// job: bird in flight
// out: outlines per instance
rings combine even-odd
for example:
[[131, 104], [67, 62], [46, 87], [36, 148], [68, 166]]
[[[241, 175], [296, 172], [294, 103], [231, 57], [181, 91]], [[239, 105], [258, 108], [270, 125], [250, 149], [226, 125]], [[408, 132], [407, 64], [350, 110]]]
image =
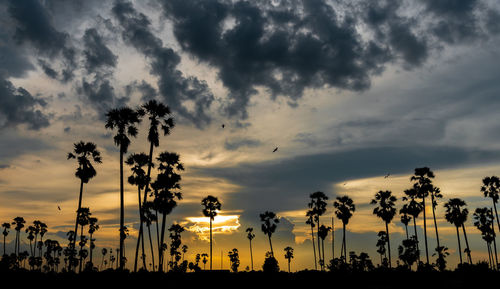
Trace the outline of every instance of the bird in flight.
[[272, 152], [274, 153], [275, 152], [279, 149], [278, 148], [277, 146]]
[[390, 175], [390, 173], [388, 173], [388, 174], [384, 176], [384, 178], [388, 178]]
[[60, 212], [61, 210], [61, 209], [59, 205], [57, 207]]
[[225, 128], [225, 124], [223, 124], [220, 126], [224, 129]]

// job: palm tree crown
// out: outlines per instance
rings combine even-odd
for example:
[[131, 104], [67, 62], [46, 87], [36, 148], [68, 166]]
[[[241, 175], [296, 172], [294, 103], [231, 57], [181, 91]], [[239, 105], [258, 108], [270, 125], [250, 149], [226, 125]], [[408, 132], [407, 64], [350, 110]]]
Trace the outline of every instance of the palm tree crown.
[[128, 136], [136, 137], [138, 132], [136, 124], [140, 123], [140, 114], [132, 109], [128, 107], [124, 107], [116, 109], [111, 109], [106, 115], [107, 119], [105, 124], [105, 128], [110, 129], [117, 129], [117, 133], [114, 137], [115, 146], [119, 146], [122, 153], [126, 153], [130, 144], [130, 140]]
[[85, 183], [88, 183], [89, 180], [96, 176], [96, 171], [92, 164], [91, 160], [96, 163], [102, 163], [102, 159], [100, 153], [97, 149], [96, 145], [91, 142], [85, 142], [81, 141], [74, 144], [74, 148], [73, 152], [68, 153], [67, 159], [77, 159], [78, 165], [79, 165], [74, 175]]
[[374, 207], [373, 213], [383, 220], [387, 223], [390, 223], [394, 217], [396, 213], [395, 203], [397, 199], [395, 196], [393, 196], [391, 191], [379, 191], [375, 196], [375, 198], [371, 200], [371, 204], [379, 204], [375, 209]]
[[343, 196], [341, 197], [337, 197], [336, 200], [333, 205], [336, 209], [335, 213], [338, 219], [340, 219], [343, 223], [343, 224], [347, 225], [355, 210], [355, 205], [352, 199], [347, 196]]
[[158, 126], [162, 129], [164, 135], [169, 135], [172, 129], [175, 125], [172, 117], [168, 117], [171, 113], [170, 108], [162, 103], [160, 103], [155, 100], [151, 100], [146, 103], [142, 105], [138, 112], [139, 116], [143, 116], [147, 115], [150, 121], [150, 125], [148, 133], [148, 141], [156, 147], [160, 146], [159, 145], [159, 137]]

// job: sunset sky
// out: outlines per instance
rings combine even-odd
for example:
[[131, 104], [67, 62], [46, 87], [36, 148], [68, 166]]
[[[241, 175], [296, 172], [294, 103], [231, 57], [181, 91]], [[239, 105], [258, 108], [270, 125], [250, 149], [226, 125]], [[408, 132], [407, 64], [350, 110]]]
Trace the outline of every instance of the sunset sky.
[[[79, 140], [96, 142], [104, 161], [96, 167], [98, 175], [85, 186], [83, 202], [99, 220], [101, 228], [95, 235], [97, 247], [118, 248], [119, 200], [119, 151], [113, 143], [113, 132], [104, 128], [105, 113], [112, 108], [124, 106], [136, 107], [154, 98], [171, 107], [176, 124], [170, 136], [162, 137], [157, 151], [178, 152], [186, 169], [181, 178], [183, 199], [168, 218], [168, 225], [179, 222], [189, 230], [181, 236], [189, 248], [186, 258], [192, 261], [196, 253], [208, 252], [207, 219], [202, 216], [200, 200], [211, 193], [222, 201], [221, 217], [215, 220], [214, 267], [220, 267], [220, 253], [224, 255], [223, 266], [228, 269], [227, 251], [239, 248], [242, 269], [251, 264], [245, 228], [255, 228], [254, 266], [259, 269], [269, 248], [267, 238], [260, 230], [259, 214], [269, 209], [282, 217], [272, 241], [282, 269], [287, 268], [283, 248], [290, 246], [295, 249], [292, 271], [314, 267], [309, 227], [304, 224], [309, 194], [321, 190], [329, 197], [328, 210], [321, 221], [330, 226], [335, 196], [348, 195], [355, 201], [356, 211], [348, 226], [348, 251], [367, 252], [376, 264], [379, 260], [375, 245], [378, 231], [385, 229], [383, 222], [372, 214], [373, 206], [368, 204], [378, 190], [391, 190], [398, 198], [397, 206], [401, 208], [403, 191], [411, 186], [410, 177], [415, 167], [429, 166], [436, 174], [435, 183], [444, 195], [437, 209], [441, 239], [451, 254], [447, 260], [453, 268], [458, 261], [455, 228], [445, 221], [443, 204], [452, 197], [464, 198], [470, 211], [467, 226], [473, 261], [487, 260], [486, 244], [472, 222], [472, 210], [493, 204], [480, 193], [482, 177], [500, 174], [500, 5], [499, 1], [459, 0], [371, 1], [315, 0], [203, 1], [170, 0], [126, 1], [0, 0], [0, 223], [22, 216], [31, 224], [36, 218], [49, 224], [48, 237], [66, 244], [65, 236], [74, 223], [80, 182], [74, 175], [76, 162], [65, 158]], [[138, 226], [137, 189], [126, 183], [126, 224], [130, 230], [126, 251], [131, 268]], [[398, 215], [390, 226], [393, 262], [405, 233]], [[148, 152], [146, 119], [128, 152]], [[335, 255], [340, 255], [341, 226], [336, 218]], [[430, 248], [436, 247], [431, 217], [428, 230]], [[325, 244], [327, 260], [331, 259], [331, 243]], [[14, 233], [6, 238], [12, 251]], [[131, 173], [126, 165], [125, 177]]]

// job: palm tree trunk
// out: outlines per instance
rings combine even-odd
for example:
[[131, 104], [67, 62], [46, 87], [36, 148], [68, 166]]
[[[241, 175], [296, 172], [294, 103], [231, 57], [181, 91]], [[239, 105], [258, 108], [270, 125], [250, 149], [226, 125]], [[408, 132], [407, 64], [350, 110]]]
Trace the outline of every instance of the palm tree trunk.
[[416, 245], [418, 253], [418, 262], [420, 262], [420, 255], [419, 244], [417, 230], [416, 222], [416, 218], [417, 217], [413, 216], [414, 228], [414, 232], [416, 243]]
[[431, 201], [433, 217], [435, 229], [437, 244], [438, 249], [440, 246], [440, 244], [438, 230], [436, 219], [435, 213], [434, 198], [432, 192], [431, 195]]
[[288, 258], [288, 271], [290, 274], [290, 258]]
[[[157, 209], [155, 209], [156, 221], [155, 220], [156, 230], [157, 244], [158, 250], [160, 247], [160, 237], [159, 224], [158, 213]], [[158, 262], [159, 264], [160, 257], [159, 255], [158, 258]]]
[[493, 202], [495, 213], [496, 218], [498, 227], [499, 229], [499, 233], [500, 231], [500, 220], [499, 220], [496, 206], [496, 202]]
[[274, 255], [271, 239], [271, 237], [268, 233], [269, 245], [270, 243], [271, 254], [274, 259]]
[[460, 260], [460, 264], [462, 264], [462, 260], [461, 247], [460, 241], [459, 232], [458, 226], [456, 226], [456, 230], [458, 243], [458, 248]]
[[[82, 266], [83, 260], [82, 254], [81, 252], [83, 251], [83, 247], [84, 246], [80, 245], [80, 255], [79, 270], [80, 274], [82, 270]], [[83, 226], [81, 226], [81, 233], [80, 235], [82, 239], [83, 236]]]
[[466, 243], [468, 259], [469, 259], [469, 262], [472, 266], [472, 261], [470, 249], [467, 236], [465, 228], [465, 226], [463, 223], [462, 226], [464, 237]]
[[312, 224], [314, 223], [311, 223], [311, 229], [312, 243], [313, 247], [314, 257], [315, 270], [317, 270], [317, 264], [316, 251], [315, 246], [314, 233]]
[[159, 271], [162, 272], [163, 272], [164, 258], [163, 250], [164, 236], [166, 219], [166, 215], [164, 212], [162, 215], [162, 221], [161, 236], [160, 245], [158, 249], [159, 251]]
[[89, 247], [90, 254], [89, 254], [90, 256], [89, 261], [92, 267], [93, 267], [93, 261], [92, 263], [93, 257], [93, 253], [92, 242], [93, 244], [92, 238], [92, 234], [90, 234], [90, 249]]
[[385, 224], [386, 226], [387, 240], [388, 248], [389, 264], [389, 268], [392, 268], [391, 259], [391, 255], [390, 242], [390, 238], [388, 226], [388, 225], [387, 221]]
[[409, 225], [405, 224], [405, 230], [407, 239], [409, 239], [408, 226]]
[[6, 255], [6, 235], [4, 235], [3, 238], [3, 255]]
[[424, 231], [425, 247], [426, 253], [426, 259], [428, 265], [429, 263], [428, 244], [427, 240], [426, 225], [426, 210], [425, 201], [425, 197], [422, 198], [423, 207], [423, 211]]
[[251, 269], [253, 272], [253, 258], [252, 245], [252, 241], [250, 238], [249, 242], [250, 240], [250, 247], [251, 263]]
[[322, 258], [320, 242], [319, 230], [320, 224], [320, 220], [318, 215], [317, 217], [317, 246], [319, 263], [321, 268], [319, 269], [323, 270], [322, 261], [321, 263]]
[[119, 244], [120, 252], [120, 256], [119, 260], [120, 264], [120, 270], [124, 270], [124, 233], [125, 235], [124, 228], [124, 194], [123, 173], [123, 157], [124, 153], [123, 148], [124, 147], [120, 146], [120, 246]]
[[151, 255], [153, 270], [153, 272], [155, 268], [154, 253], [154, 249], [152, 240], [151, 235], [150, 225], [147, 225], [148, 229], [149, 241], [150, 243]]
[[343, 224], [343, 248], [344, 250], [343, 255], [344, 261], [345, 263], [347, 259], [346, 254], [347, 250], [346, 249], [346, 226], [344, 222]]
[[332, 261], [334, 258], [334, 230], [335, 232], [334, 225], [334, 217], [332, 217], [332, 235], [331, 239], [332, 245]]
[[210, 221], [210, 271], [212, 271], [212, 219], [213, 218], [209, 217]]
[[142, 213], [141, 198], [140, 189], [138, 186], [138, 190], [139, 200], [138, 200], [140, 219], [140, 226], [138, 234], [136, 247], [134, 261], [134, 272], [137, 272], [138, 255], [139, 251], [141, 238], [142, 234], [143, 226]]
[[495, 232], [494, 228], [494, 224], [492, 221], [492, 230], [493, 236], [495, 236], [493, 239], [494, 250], [495, 256], [494, 254], [495, 258], [495, 264], [494, 269], [495, 267], [498, 271], [498, 257], [497, 253], [496, 238]]
[[[76, 250], [76, 240], [77, 236], [78, 226], [79, 213], [82, 205], [82, 201], [83, 187], [84, 183], [82, 179], [81, 181], [80, 188], [79, 199], [76, 217], [75, 225], [72, 248]], [[69, 269], [70, 271], [72, 262], [68, 262], [68, 271]]]
[[490, 268], [493, 269], [493, 265], [492, 258], [491, 246], [489, 242], [486, 242], [488, 251], [488, 255], [489, 259]]
[[321, 242], [322, 244], [322, 255], [323, 253], [322, 258], [323, 262], [322, 263], [322, 270], [324, 270], [325, 264], [325, 255], [324, 244], [324, 240], [323, 238]]

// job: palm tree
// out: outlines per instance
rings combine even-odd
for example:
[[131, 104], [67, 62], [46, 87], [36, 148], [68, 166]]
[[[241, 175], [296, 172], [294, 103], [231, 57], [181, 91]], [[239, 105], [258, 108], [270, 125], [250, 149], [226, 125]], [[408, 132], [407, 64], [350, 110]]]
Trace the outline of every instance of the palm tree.
[[[148, 160], [148, 167], [146, 177], [146, 184], [142, 204], [146, 204], [150, 186], [149, 188], [151, 177], [151, 169], [153, 166], [153, 153], [154, 147], [159, 147], [159, 128], [163, 131], [163, 136], [169, 135], [174, 125], [173, 118], [169, 117], [171, 113], [169, 107], [155, 100], [151, 100], [142, 105], [138, 112], [141, 117], [148, 115], [147, 116], [149, 120], [148, 141], [150, 145]], [[146, 220], [141, 220], [139, 231], [140, 238], [144, 239], [143, 232], [143, 222]], [[154, 259], [154, 255], [152, 255], [152, 259]], [[149, 243], [152, 243], [151, 238]], [[150, 236], [150, 231], [148, 233]]]
[[250, 227], [246, 229], [247, 234], [247, 238], [249, 239], [250, 246], [251, 264], [251, 269], [253, 272], [253, 258], [252, 245], [252, 241], [255, 237], [255, 234], [253, 232], [253, 228]]
[[210, 195], [206, 197], [201, 201], [201, 205], [203, 206], [202, 212], [204, 216], [209, 218], [210, 228], [210, 270], [212, 270], [212, 222], [217, 214], [219, 213], [217, 212], [221, 210], [221, 204], [218, 199], [219, 198]]
[[141, 122], [139, 113], [128, 107], [121, 107], [123, 108], [109, 110], [106, 115], [107, 118], [105, 128], [113, 130], [116, 129], [117, 133], [114, 137], [114, 144], [119, 147], [120, 151], [120, 226], [119, 230], [120, 234], [120, 250], [119, 259], [120, 269], [123, 270], [125, 265], [124, 244], [125, 237], [124, 226], [124, 195], [123, 172], [123, 156], [127, 153], [130, 142], [129, 136], [136, 137], [138, 132], [136, 125]]
[[377, 248], [377, 253], [381, 254], [380, 255], [381, 261], [381, 265], [385, 267], [387, 262], [384, 262], [384, 260], [387, 260], [387, 253], [385, 245], [386, 245], [387, 241], [387, 233], [384, 231], [379, 231], [377, 235], [378, 237], [378, 239], [376, 245], [378, 249]]
[[3, 256], [6, 256], [6, 238], [10, 232], [7, 230], [11, 228], [11, 224], [7, 222], [6, 222], [2, 224], [2, 226], [4, 229], [2, 233], [3, 235]]
[[208, 260], [207, 257], [208, 259], [208, 255], [207, 253], [203, 253], [201, 254], [203, 265], [204, 263], [204, 267], [203, 270], [205, 270], [206, 264]]
[[[39, 229], [40, 237], [40, 241], [43, 245], [43, 238], [46, 233], [47, 233], [48, 229], [48, 227], [46, 223], [40, 222], [40, 231]], [[41, 259], [43, 252], [43, 246], [40, 246], [39, 251], [39, 256]]]
[[102, 267], [104, 263], [106, 254], [107, 254], [108, 250], [106, 248], [102, 248], [101, 253], [102, 253], [102, 257], [101, 264], [99, 270], [102, 270]]
[[183, 164], [180, 161], [179, 154], [167, 152], [162, 152], [157, 158], [159, 165], [158, 169], [159, 173], [155, 182], [151, 185], [155, 192], [155, 198], [154, 200], [156, 208], [162, 215], [162, 219], [160, 243], [158, 248], [159, 264], [158, 266], [161, 273], [163, 269], [164, 261], [163, 259], [164, 240], [166, 220], [166, 216], [171, 213], [173, 209], [177, 206], [177, 200], [182, 200], [182, 194], [180, 191], [181, 187], [180, 185], [181, 177], [179, 173], [184, 170]]
[[320, 263], [321, 269], [324, 270], [325, 262], [324, 239], [325, 240], [327, 236], [329, 231], [333, 228], [329, 227], [327, 227], [323, 225], [321, 225], [319, 229], [319, 234], [318, 238], [322, 239], [321, 240], [321, 250], [323, 255], [322, 256]]
[[151, 235], [151, 231], [150, 227], [153, 222], [157, 222], [157, 215], [153, 212], [155, 209], [155, 203], [150, 201], [148, 201], [142, 205], [143, 209], [143, 220], [146, 225], [148, 229], [148, 234], [151, 252], [152, 264], [153, 268], [155, 268], [154, 249], [152, 240]]
[[498, 217], [497, 209], [496, 204], [497, 203], [499, 199], [500, 184], [500, 180], [497, 176], [493, 176], [491, 177], [487, 177], [483, 179], [483, 186], [481, 187], [481, 191], [483, 192], [485, 197], [490, 197], [492, 200], [498, 227], [500, 232], [500, 221]]
[[75, 235], [71, 244], [69, 245], [75, 248], [75, 244], [77, 236], [78, 228], [78, 221], [79, 217], [78, 213], [82, 206], [83, 186], [89, 182], [97, 174], [92, 162], [97, 163], [102, 163], [102, 159], [100, 153], [97, 149], [97, 147], [94, 143], [90, 142], [85, 142], [81, 141], [77, 143], [74, 143], [74, 147], [73, 152], [68, 153], [67, 159], [76, 159], [78, 164], [75, 174], [76, 178], [80, 178], [80, 187], [79, 198], [76, 217], [75, 222], [75, 230], [74, 228]]
[[336, 208], [335, 214], [339, 220], [341, 220], [343, 224], [343, 238], [341, 252], [341, 258], [345, 263], [347, 258], [346, 239], [346, 227], [355, 210], [355, 206], [353, 200], [347, 196], [343, 196], [341, 197], [337, 197], [333, 204], [334, 208]]
[[183, 245], [182, 248], [182, 261], [184, 261], [184, 256], [186, 252], [187, 254], [188, 248], [188, 246], [187, 245]]
[[433, 187], [433, 188], [429, 193], [431, 197], [432, 210], [434, 223], [436, 236], [437, 243], [437, 247], [441, 247], [439, 237], [438, 230], [435, 213], [435, 209], [437, 206], [437, 199], [438, 199], [442, 198], [442, 194], [440, 193], [440, 189], [436, 187]]
[[290, 274], [290, 267], [291, 259], [294, 258], [293, 249], [293, 248], [288, 246], [289, 247], [284, 248], [285, 254], [284, 256], [286, 260], [287, 258], [288, 264], [288, 271]]
[[314, 262], [315, 270], [317, 270], [317, 262], [315, 245], [314, 234], [313, 230], [315, 226], [314, 221], [314, 214], [313, 210], [308, 210], [306, 214], [306, 216], [308, 219], [306, 220], [306, 224], [310, 225], [311, 229], [312, 244], [313, 246]]
[[319, 262], [324, 264], [324, 260], [322, 260], [322, 256], [320, 242], [319, 234], [320, 220], [320, 216], [324, 214], [326, 212], [327, 206], [326, 200], [328, 200], [328, 197], [322, 192], [318, 191], [311, 194], [310, 195], [310, 201], [308, 204], [308, 206], [311, 210], [314, 217], [314, 221], [316, 222], [317, 226], [317, 232], [318, 252]]
[[20, 233], [26, 222], [23, 217], [17, 217], [15, 218], [14, 218], [12, 223], [10, 224], [15, 225], [15, 226], [14, 230], [16, 231], [15, 248], [15, 252], [16, 256], [19, 256], [20, 246]]
[[389, 259], [389, 267], [392, 268], [391, 260], [390, 237], [388, 225], [394, 217], [396, 213], [395, 203], [398, 199], [394, 196], [393, 196], [391, 191], [380, 191], [375, 194], [375, 198], [371, 200], [371, 204], [377, 204], [378, 206], [373, 210], [373, 214], [382, 219], [385, 223], [386, 230], [387, 236], [387, 242], [388, 250], [387, 248]]
[[401, 208], [399, 212], [400, 214], [400, 219], [402, 224], [404, 224], [405, 228], [406, 235], [406, 239], [409, 239], [408, 225], [412, 218], [409, 213], [408, 206], [408, 204], [404, 204], [402, 208]]
[[89, 225], [91, 213], [88, 207], [82, 207], [78, 213], [79, 217], [79, 218], [78, 222], [81, 228], [80, 237], [80, 244], [79, 242], [80, 247], [79, 256], [80, 256], [79, 271], [80, 273], [82, 270], [84, 256], [85, 258], [87, 254], [83, 254], [84, 249], [83, 249], [86, 244], [87, 240], [83, 233], [85, 225]]
[[495, 241], [496, 235], [494, 229], [494, 217], [491, 209], [485, 207], [483, 208], [477, 208], [473, 214], [474, 224], [482, 234], [482, 238], [486, 241], [489, 255], [491, 260], [493, 260], [493, 255], [491, 247], [491, 243], [493, 242], [495, 247], [495, 253], [494, 255], [495, 259], [493, 263], [497, 265], [492, 266], [494, 269], [498, 267], [498, 259], [496, 251], [496, 239]]
[[[131, 166], [132, 175], [129, 176], [128, 180], [129, 184], [134, 185], [138, 187], [138, 200], [140, 220], [141, 224], [144, 222], [144, 216], [141, 199], [141, 192], [149, 181], [143, 168], [144, 166], [148, 165], [149, 161], [149, 157], [144, 153], [138, 154], [133, 154], [129, 156], [125, 162], [127, 165]], [[139, 249], [140, 244], [142, 243], [142, 252], [143, 268], [146, 269], [146, 262], [144, 244], [144, 239], [140, 231], [139, 231], [135, 254], [134, 267], [134, 272], [138, 271], [137, 270], [137, 266]]]
[[279, 219], [275, 213], [270, 211], [267, 211], [259, 215], [261, 220], [262, 224], [261, 228], [262, 232], [268, 236], [271, 252], [271, 257], [275, 258], [274, 257], [274, 255], [271, 238], [277, 227], [278, 222], [279, 224]]
[[435, 177], [433, 172], [427, 167], [421, 168], [416, 168], [413, 175], [409, 180], [414, 181], [413, 188], [416, 193], [416, 197], [421, 198], [422, 200], [422, 206], [424, 226], [424, 234], [426, 254], [426, 260], [429, 265], [429, 259], [427, 238], [426, 225], [426, 220], [425, 199], [433, 189], [432, 181], [431, 179]]
[[[466, 206], [466, 202], [458, 198], [452, 198], [443, 206], [446, 208], [445, 219], [451, 224], [455, 225], [456, 229], [458, 245], [458, 249], [460, 260], [460, 264], [462, 264], [462, 260], [461, 247], [459, 232], [459, 227], [462, 227], [464, 232], [465, 237], [465, 227], [464, 223], [466, 222], [468, 214], [468, 208], [461, 208]], [[468, 242], [466, 242], [467, 246], [466, 250], [468, 257], [469, 263], [472, 264]]]
[[417, 229], [416, 220], [423, 209], [423, 207], [422, 203], [416, 200], [418, 196], [417, 192], [415, 188], [414, 188], [409, 189], [404, 191], [405, 195], [405, 197], [403, 197], [403, 200], [408, 202], [408, 203], [404, 205], [407, 205], [407, 209], [409, 216], [410, 214], [413, 218], [414, 230], [415, 241], [416, 239], [417, 252], [419, 253], [418, 258], [419, 263], [420, 261], [420, 254], [418, 236]]
[[94, 244], [95, 239], [93, 239], [93, 234], [101, 227], [97, 224], [98, 220], [98, 219], [94, 217], [90, 217], [89, 220], [89, 229], [88, 229], [90, 245], [90, 252], [89, 256], [90, 258], [89, 260], [90, 268], [93, 268], [93, 249], [95, 249], [95, 242]]

